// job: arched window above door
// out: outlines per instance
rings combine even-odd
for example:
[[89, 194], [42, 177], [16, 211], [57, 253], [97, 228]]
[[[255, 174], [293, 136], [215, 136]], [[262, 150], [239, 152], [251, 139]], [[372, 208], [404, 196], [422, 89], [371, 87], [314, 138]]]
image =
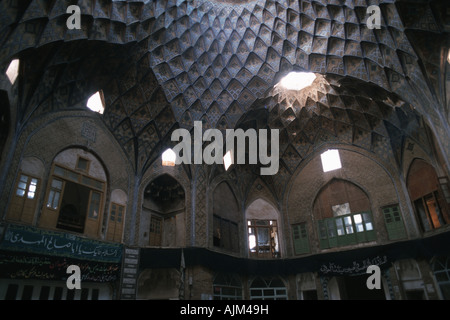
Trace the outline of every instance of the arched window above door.
[[279, 258], [281, 255], [279, 228], [280, 224], [278, 212], [273, 205], [263, 199], [257, 199], [248, 206], [246, 213], [246, 217], [248, 241], [249, 256], [253, 258]]
[[39, 223], [40, 227], [45, 227], [79, 233], [99, 238], [101, 231], [104, 207], [106, 196], [107, 184], [106, 173], [100, 161], [91, 153], [79, 148], [71, 148], [63, 151], [56, 156], [52, 164], [51, 175], [48, 182], [47, 189], [42, 212]]

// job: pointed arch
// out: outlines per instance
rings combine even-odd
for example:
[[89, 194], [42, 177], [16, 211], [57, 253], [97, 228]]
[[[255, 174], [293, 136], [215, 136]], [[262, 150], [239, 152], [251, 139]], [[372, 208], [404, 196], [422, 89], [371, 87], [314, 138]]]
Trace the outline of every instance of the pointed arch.
[[413, 204], [416, 216], [423, 232], [439, 228], [450, 223], [450, 218], [448, 204], [442, 190], [435, 168], [426, 161], [418, 158], [415, 158], [412, 162], [409, 168], [406, 180], [407, 187], [410, 198]]
[[279, 258], [281, 255], [280, 239], [282, 239], [280, 233], [281, 219], [280, 214], [276, 207], [264, 199], [258, 198], [251, 203], [246, 209], [245, 213], [247, 230], [249, 256], [252, 258]]
[[240, 208], [237, 199], [228, 182], [222, 181], [214, 188], [213, 195], [213, 246], [222, 249], [233, 252], [238, 253], [240, 248], [239, 243], [239, 230], [238, 226], [240, 221]]

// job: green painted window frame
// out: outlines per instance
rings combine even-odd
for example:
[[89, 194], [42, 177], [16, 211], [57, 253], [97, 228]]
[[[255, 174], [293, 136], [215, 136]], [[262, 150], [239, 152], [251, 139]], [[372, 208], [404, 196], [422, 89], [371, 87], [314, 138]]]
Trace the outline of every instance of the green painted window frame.
[[369, 211], [367, 212], [360, 212], [329, 218], [318, 221], [319, 243], [321, 249], [325, 249], [355, 244], [368, 242], [376, 240], [376, 234], [374, 228], [372, 213]]
[[385, 224], [387, 231], [389, 240], [397, 240], [406, 238], [407, 236], [401, 213], [397, 204], [392, 206], [382, 208]]
[[307, 254], [305, 253], [310, 253], [309, 238], [308, 240], [307, 226], [306, 222], [301, 223], [292, 225], [292, 230], [294, 246], [294, 251], [296, 255]]

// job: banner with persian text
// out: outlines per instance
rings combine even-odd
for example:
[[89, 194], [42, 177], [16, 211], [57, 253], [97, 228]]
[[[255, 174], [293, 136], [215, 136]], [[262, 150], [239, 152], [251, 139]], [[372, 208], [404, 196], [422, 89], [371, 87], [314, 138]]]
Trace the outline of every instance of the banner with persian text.
[[121, 267], [120, 263], [116, 263], [87, 261], [57, 256], [50, 256], [34, 254], [23, 252], [0, 251], [0, 278], [15, 279], [53, 280], [58, 281], [66, 281], [68, 275], [66, 271], [70, 265], [76, 265], [80, 267], [81, 274], [80, 278], [81, 282], [114, 282], [120, 279], [120, 275]]
[[53, 280], [58, 281], [67, 280], [67, 268], [71, 265], [79, 266], [81, 273], [81, 281], [92, 282], [114, 282], [120, 279], [123, 245], [92, 240], [71, 234], [40, 229], [28, 226], [12, 225], [7, 226], [2, 239], [0, 239], [0, 278], [19, 279]]
[[122, 250], [123, 246], [119, 244], [108, 243], [84, 238], [72, 234], [46, 230], [43, 230], [28, 226], [14, 225], [8, 225], [3, 239], [0, 243], [0, 250], [5, 250], [17, 252], [24, 252], [56, 256], [69, 257], [77, 259], [94, 261], [111, 262], [120, 263], [122, 258]]

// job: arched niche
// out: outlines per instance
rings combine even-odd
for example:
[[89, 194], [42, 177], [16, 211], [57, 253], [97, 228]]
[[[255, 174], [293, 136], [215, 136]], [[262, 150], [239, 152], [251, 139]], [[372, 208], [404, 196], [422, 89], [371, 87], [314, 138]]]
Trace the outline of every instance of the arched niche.
[[180, 292], [181, 276], [179, 270], [172, 268], [170, 269], [145, 269], [140, 274], [137, 283], [138, 286], [137, 291], [137, 299], [157, 300], [170, 299], [179, 299]]
[[145, 187], [143, 196], [142, 213], [140, 226], [141, 230], [140, 234], [141, 236], [140, 241], [142, 245], [162, 247], [181, 247], [185, 246], [185, 237], [186, 233], [185, 214], [186, 208], [185, 191], [179, 182], [174, 178], [167, 174], [163, 174], [154, 179]]
[[278, 258], [281, 256], [280, 235], [280, 228], [281, 224], [279, 212], [273, 205], [264, 199], [259, 198], [253, 201], [247, 208], [245, 212], [247, 231], [249, 256], [252, 258]]
[[66, 149], [57, 154], [52, 163], [44, 200], [42, 211], [39, 221], [39, 226], [46, 228], [56, 229], [83, 234], [94, 237], [99, 237], [102, 231], [103, 219], [103, 215], [105, 207], [107, 188], [107, 174], [103, 165], [99, 159], [93, 154], [83, 149], [74, 147]]
[[337, 179], [333, 179], [325, 185], [319, 192], [314, 202], [313, 209], [314, 217], [317, 219], [322, 219], [334, 217], [340, 215], [348, 214], [355, 212], [370, 211], [371, 209], [369, 197], [367, 195], [362, 189], [353, 183], [345, 180]]
[[11, 119], [10, 118], [10, 108], [8, 96], [6, 92], [2, 90], [0, 90], [0, 161], [2, 161], [4, 156], [4, 149], [7, 141], [10, 128]]
[[318, 192], [313, 207], [313, 215], [318, 224], [320, 245], [321, 249], [325, 249], [335, 247], [367, 242], [376, 240], [376, 235], [370, 201], [368, 195], [359, 187], [350, 181], [339, 179], [333, 179]]
[[327, 283], [328, 300], [385, 300], [390, 298], [390, 296], [386, 280], [383, 276], [380, 275], [380, 289], [368, 289], [367, 284], [367, 279], [368, 277], [365, 273], [360, 275], [353, 275], [333, 276]]
[[435, 168], [427, 162], [416, 157], [412, 162], [409, 168], [406, 182], [409, 195], [415, 210], [416, 217], [423, 232], [439, 228], [450, 223], [450, 219], [448, 205], [436, 172]]
[[240, 219], [240, 212], [238, 204], [233, 192], [227, 182], [221, 182], [215, 187], [213, 194], [213, 246], [225, 250], [237, 253], [239, 252], [239, 229], [238, 227]]

